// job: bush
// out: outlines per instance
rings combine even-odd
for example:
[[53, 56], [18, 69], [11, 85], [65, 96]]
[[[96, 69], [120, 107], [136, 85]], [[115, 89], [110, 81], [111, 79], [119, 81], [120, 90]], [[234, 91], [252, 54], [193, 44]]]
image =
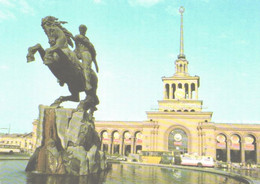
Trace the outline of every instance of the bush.
[[256, 163], [251, 159], [249, 159], [248, 161], [247, 159], [246, 165], [250, 165], [250, 166]]
[[175, 156], [174, 159], [174, 164], [176, 165], [180, 165], [181, 163], [181, 157], [179, 156]]
[[164, 155], [165, 156], [162, 156], [160, 163], [161, 164], [172, 164], [172, 161], [173, 157], [172, 156], [168, 156]]
[[134, 158], [132, 161], [133, 162], [138, 162], [138, 160]]

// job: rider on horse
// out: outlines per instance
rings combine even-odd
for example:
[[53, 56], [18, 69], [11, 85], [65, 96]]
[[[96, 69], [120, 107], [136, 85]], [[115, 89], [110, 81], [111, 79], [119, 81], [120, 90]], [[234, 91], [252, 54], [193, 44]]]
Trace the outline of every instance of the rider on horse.
[[80, 24], [79, 29], [80, 34], [75, 36], [76, 37], [72, 39], [75, 41], [76, 46], [75, 53], [76, 53], [78, 58], [82, 60], [82, 63], [85, 77], [86, 81], [86, 89], [89, 90], [93, 87], [91, 85], [90, 83], [91, 67], [92, 61], [94, 62], [96, 70], [97, 73], [98, 71], [98, 66], [96, 60], [96, 53], [95, 49], [93, 45], [85, 35], [87, 30], [87, 28], [85, 25], [81, 25]]
[[[90, 110], [91, 115], [96, 109], [96, 105], [100, 103], [96, 94], [98, 79], [95, 72], [91, 69], [91, 65], [92, 59], [96, 66], [96, 70], [98, 71], [97, 64], [95, 58], [96, 55], [94, 47], [89, 41], [85, 35], [86, 30], [81, 31], [81, 35], [77, 35], [75, 39], [72, 34], [65, 28], [61, 25], [67, 22], [59, 21], [56, 17], [48, 16], [42, 19], [42, 26], [49, 40], [50, 48], [44, 50], [39, 43], [28, 49], [27, 62], [35, 61], [34, 54], [38, 51], [43, 61], [57, 78], [61, 86], [66, 82], [71, 93], [71, 96], [61, 96], [50, 106], [54, 106], [58, 107], [61, 103], [65, 101], [69, 101], [80, 102], [77, 109], [86, 111]], [[70, 49], [67, 45], [73, 46], [72, 38], [75, 42], [77, 47], [76, 50], [77, 54]], [[80, 101], [79, 92], [83, 92], [83, 90], [86, 94], [86, 99]], [[79, 60], [79, 58], [82, 60], [82, 64]], [[83, 42], [81, 38], [83, 38]]]

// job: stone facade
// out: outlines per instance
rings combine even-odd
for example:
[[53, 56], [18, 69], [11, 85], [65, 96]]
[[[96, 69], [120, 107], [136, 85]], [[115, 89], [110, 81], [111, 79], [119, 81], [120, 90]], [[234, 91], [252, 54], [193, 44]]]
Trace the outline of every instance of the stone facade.
[[35, 148], [34, 137], [34, 133], [30, 133], [26, 134], [4, 134], [0, 135], [0, 144], [3, 145], [10, 145], [19, 146], [19, 147], [22, 152], [26, 152], [31, 153]]
[[[229, 162], [246, 162], [252, 160], [260, 165], [260, 124], [233, 124], [215, 123], [208, 120], [211, 116], [211, 113], [191, 112], [157, 112], [147, 112], [149, 121], [138, 122], [108, 121], [95, 121], [96, 129], [100, 135], [102, 142], [101, 149], [111, 154], [120, 153], [118, 154], [126, 155], [126, 149], [130, 153], [138, 153], [138, 150], [151, 151], [174, 151], [169, 148], [169, 144], [174, 144], [174, 141], [169, 140], [170, 133], [175, 130], [182, 130], [187, 134], [187, 153], [212, 156], [214, 159]], [[238, 141], [234, 140], [232, 143], [232, 136], [238, 137]], [[218, 136], [224, 136], [224, 140], [218, 140]], [[247, 141], [248, 137], [252, 138], [253, 142]], [[127, 133], [130, 134], [129, 138], [125, 138]], [[118, 134], [117, 137], [113, 135]], [[137, 137], [138, 134], [142, 136]]]

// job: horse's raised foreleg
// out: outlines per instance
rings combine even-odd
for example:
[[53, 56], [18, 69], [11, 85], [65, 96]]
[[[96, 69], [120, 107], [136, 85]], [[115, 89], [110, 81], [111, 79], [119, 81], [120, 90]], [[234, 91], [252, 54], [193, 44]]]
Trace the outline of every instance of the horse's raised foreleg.
[[62, 102], [68, 101], [79, 102], [80, 98], [79, 97], [79, 93], [75, 93], [69, 96], [62, 96], [55, 100], [53, 104], [50, 105], [53, 107], [59, 107]]
[[28, 48], [27, 61], [28, 63], [34, 61], [35, 61], [35, 57], [34, 56], [37, 51], [38, 51], [43, 61], [45, 55], [45, 51], [40, 44], [35, 44], [37, 45]]

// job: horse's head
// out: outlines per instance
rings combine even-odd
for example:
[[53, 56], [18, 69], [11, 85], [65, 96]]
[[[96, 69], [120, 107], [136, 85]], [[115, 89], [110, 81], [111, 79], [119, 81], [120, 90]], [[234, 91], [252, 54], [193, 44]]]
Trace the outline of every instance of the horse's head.
[[48, 16], [44, 18], [43, 17], [41, 25], [44, 30], [46, 34], [49, 33], [49, 29], [54, 26], [55, 26], [55, 23], [58, 19], [52, 16]]
[[54, 30], [54, 29], [57, 25], [57, 21], [58, 19], [52, 16], [48, 16], [44, 18], [43, 17], [41, 25], [49, 40], [49, 42], [50, 46], [51, 46], [55, 45], [56, 41], [56, 40], [53, 34]]
[[53, 33], [57, 28], [59, 29], [65, 34], [68, 44], [72, 46], [73, 48], [73, 44], [70, 38], [74, 36], [65, 28], [61, 25], [67, 23], [66, 21], [59, 21], [58, 18], [52, 16], [48, 16], [44, 18], [42, 18], [42, 22], [41, 25], [45, 32], [48, 37], [49, 41], [49, 43], [51, 46], [55, 45], [56, 41], [56, 39]]

